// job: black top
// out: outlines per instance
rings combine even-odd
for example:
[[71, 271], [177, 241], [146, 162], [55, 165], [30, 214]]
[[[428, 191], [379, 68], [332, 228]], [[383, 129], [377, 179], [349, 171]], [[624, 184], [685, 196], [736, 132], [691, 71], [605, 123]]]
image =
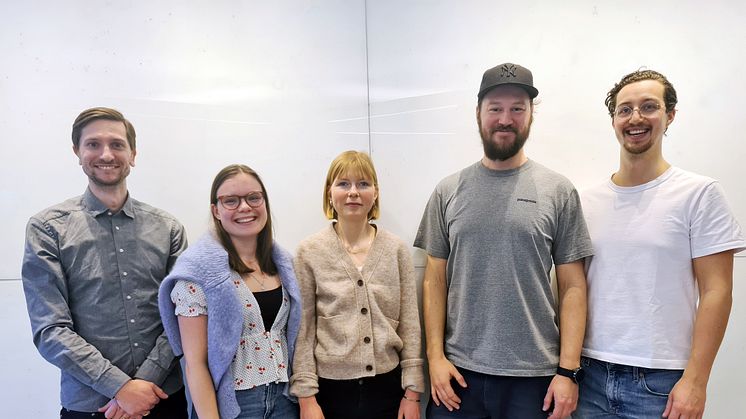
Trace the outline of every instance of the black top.
[[257, 292], [253, 292], [255, 298], [259, 306], [264, 324], [265, 331], [269, 331], [274, 323], [274, 322], [281, 307], [283, 296], [282, 287], [278, 287], [272, 290]]

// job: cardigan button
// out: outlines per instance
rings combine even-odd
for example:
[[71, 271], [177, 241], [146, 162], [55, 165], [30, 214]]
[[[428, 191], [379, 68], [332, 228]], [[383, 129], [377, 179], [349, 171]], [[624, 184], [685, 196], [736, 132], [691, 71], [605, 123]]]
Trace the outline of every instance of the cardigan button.
[[362, 308], [360, 312], [364, 315], [368, 313], [368, 309], [366, 308]]
[[364, 284], [363, 280], [358, 280], [357, 282], [358, 286], [361, 286], [361, 288]]
[[370, 371], [369, 372], [373, 370], [373, 367], [370, 365], [368, 365], [365, 367], [366, 371]]
[[367, 344], [368, 342], [369, 344], [371, 340], [370, 337], [366, 337], [368, 336], [364, 337], [363, 341]]

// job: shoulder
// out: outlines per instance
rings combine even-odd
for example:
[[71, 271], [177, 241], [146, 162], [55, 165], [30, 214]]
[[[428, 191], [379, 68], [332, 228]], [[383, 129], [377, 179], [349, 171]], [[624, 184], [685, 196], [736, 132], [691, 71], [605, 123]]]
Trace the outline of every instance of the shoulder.
[[672, 173], [669, 180], [672, 186], [679, 186], [684, 188], [697, 189], [701, 189], [709, 187], [709, 186], [717, 183], [716, 179], [684, 170], [677, 167], [671, 167]]
[[402, 241], [400, 237], [383, 228], [379, 226], [376, 226], [377, 230], [376, 236], [387, 246], [397, 250], [398, 251], [403, 249], [406, 250], [408, 246]]
[[181, 228], [181, 223], [171, 214], [161, 209], [155, 207], [143, 202], [130, 197], [129, 199], [132, 201], [133, 209], [137, 211], [138, 215], [144, 215], [148, 217], [152, 217], [158, 220]]
[[330, 247], [337, 239], [331, 223], [321, 230], [307, 237], [300, 242], [297, 249], [297, 256], [300, 257], [305, 254], [324, 251]]
[[571, 181], [565, 176], [535, 161], [531, 160], [529, 164], [531, 165], [526, 172], [528, 174], [536, 180], [538, 184], [544, 185], [550, 188], [570, 191], [571, 190], [575, 190], [575, 188]]
[[436, 191], [443, 193], [449, 193], [457, 189], [458, 185], [464, 181], [472, 179], [478, 175], [477, 165], [482, 163], [477, 162], [445, 177], [436, 185]]
[[56, 229], [55, 225], [60, 225], [65, 223], [72, 214], [80, 212], [83, 210], [82, 199], [82, 195], [80, 196], [74, 197], [57, 204], [51, 206], [39, 212], [31, 217], [28, 222], [28, 227], [35, 226], [43, 228], [48, 234], [52, 234]]
[[213, 281], [227, 279], [230, 275], [230, 269], [227, 252], [211, 233], [207, 233], [200, 238], [197, 242], [186, 249], [178, 258], [169, 276], [181, 279], [189, 279], [194, 281], [207, 283]]

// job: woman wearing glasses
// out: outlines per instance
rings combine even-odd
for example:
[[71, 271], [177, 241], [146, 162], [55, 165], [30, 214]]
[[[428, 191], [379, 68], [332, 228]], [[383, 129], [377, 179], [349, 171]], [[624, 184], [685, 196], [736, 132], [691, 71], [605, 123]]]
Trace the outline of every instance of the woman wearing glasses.
[[377, 419], [420, 419], [419, 400], [424, 386], [421, 355], [420, 330], [414, 274], [409, 248], [392, 234], [369, 222], [379, 215], [379, 194], [376, 172], [368, 154], [348, 150], [337, 157], [329, 169], [323, 194], [323, 208], [328, 219], [334, 220], [328, 227], [306, 239], [299, 246], [295, 267], [304, 305], [291, 384], [291, 393], [298, 397], [303, 419], [334, 418]]
[[300, 298], [289, 254], [273, 242], [270, 208], [265, 187], [257, 173], [245, 165], [231, 165], [220, 171], [214, 179], [210, 194], [210, 206], [214, 229], [182, 254], [161, 286], [159, 300], [163, 324], [175, 353], [184, 355], [186, 363], [186, 378], [194, 408], [200, 419], [216, 418], [298, 418], [298, 406], [287, 398], [287, 385], [301, 313]]

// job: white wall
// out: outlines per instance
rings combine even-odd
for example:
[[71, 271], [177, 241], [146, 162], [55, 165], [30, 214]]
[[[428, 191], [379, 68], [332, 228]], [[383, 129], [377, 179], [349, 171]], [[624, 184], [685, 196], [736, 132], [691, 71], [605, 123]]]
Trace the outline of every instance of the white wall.
[[[41, 359], [32, 346], [19, 279], [25, 223], [30, 215], [84, 190], [86, 181], [70, 148], [70, 124], [81, 109], [101, 105], [116, 107], [132, 120], [138, 132], [138, 158], [128, 182], [133, 196], [173, 213], [186, 225], [192, 242], [207, 228], [207, 192], [214, 173], [227, 164], [241, 161], [259, 170], [268, 186], [279, 240], [290, 248], [323, 225], [320, 189], [329, 161], [343, 149], [370, 149], [379, 171], [383, 212], [380, 223], [411, 243], [427, 198], [439, 179], [478, 159], [482, 155], [473, 114], [481, 72], [501, 62], [514, 61], [533, 70], [540, 100], [527, 150], [530, 157], [567, 175], [581, 189], [609, 175], [617, 165], [617, 147], [603, 103], [606, 91], [623, 75], [644, 66], [664, 72], [679, 92], [678, 114], [665, 139], [665, 152], [672, 164], [720, 179], [742, 224], [746, 221], [746, 201], [738, 168], [746, 155], [742, 98], [746, 83], [743, 76], [746, 4], [734, 1], [686, 2], [667, 0], [657, 2], [525, 1], [521, 2], [361, 0], [108, 2], [48, 1], [0, 3], [0, 137], [0, 214], [5, 232], [0, 238], [0, 327], [8, 335], [0, 352], [0, 403], [11, 417], [49, 417], [58, 410], [57, 371]], [[732, 320], [709, 385], [708, 418], [730, 417], [737, 408], [745, 351], [746, 259], [737, 258]]]

